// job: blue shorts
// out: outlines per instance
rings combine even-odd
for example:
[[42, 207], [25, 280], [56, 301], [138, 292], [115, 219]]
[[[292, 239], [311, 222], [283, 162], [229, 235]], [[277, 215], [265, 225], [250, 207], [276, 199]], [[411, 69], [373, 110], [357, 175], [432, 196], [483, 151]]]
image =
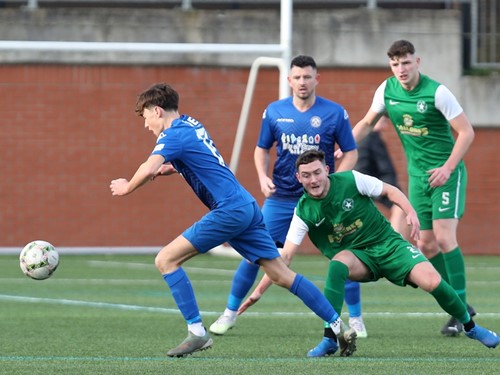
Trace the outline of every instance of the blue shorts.
[[201, 253], [205, 253], [211, 249], [227, 242], [242, 256], [253, 263], [255, 263], [260, 259], [273, 259], [279, 257], [280, 255], [269, 233], [265, 227], [261, 211], [256, 202], [252, 202], [238, 207], [233, 207], [229, 209], [216, 209], [209, 212], [181, 234]]
[[299, 199], [291, 199], [287, 200], [281, 199], [273, 199], [272, 197], [265, 200], [262, 209], [262, 213], [264, 217], [265, 226], [269, 231], [274, 242], [283, 246], [285, 242], [287, 233], [292, 219], [295, 207]]

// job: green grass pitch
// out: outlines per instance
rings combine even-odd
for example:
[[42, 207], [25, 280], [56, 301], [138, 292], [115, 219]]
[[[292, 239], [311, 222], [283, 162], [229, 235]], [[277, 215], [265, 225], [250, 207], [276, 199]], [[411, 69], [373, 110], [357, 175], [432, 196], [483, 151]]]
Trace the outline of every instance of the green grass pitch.
[[[165, 356], [167, 350], [177, 345], [186, 335], [186, 326], [172, 299], [168, 288], [153, 265], [154, 255], [81, 255], [61, 254], [61, 264], [51, 279], [43, 281], [31, 280], [21, 273], [16, 255], [0, 255], [1, 274], [0, 279], [0, 374], [204, 374], [405, 374], [500, 374], [500, 348], [488, 349], [462, 335], [456, 338], [445, 338], [438, 332], [448, 318], [431, 296], [419, 290], [394, 286], [385, 281], [361, 285], [364, 317], [370, 337], [358, 340], [358, 351], [350, 358], [332, 357], [308, 360], [306, 354], [322, 337], [322, 322], [295, 297], [287, 291], [275, 286], [269, 289], [260, 302], [239, 318], [237, 325], [225, 337], [214, 336], [214, 347], [185, 358], [169, 358]], [[193, 284], [205, 325], [209, 326], [224, 309], [232, 275], [240, 260], [234, 258], [205, 255], [191, 260], [184, 266]], [[469, 302], [478, 310], [476, 322], [500, 333], [500, 257], [477, 257], [466, 257]], [[300, 256], [295, 258], [292, 268], [308, 277], [321, 289], [324, 285], [327, 262], [322, 256]]]

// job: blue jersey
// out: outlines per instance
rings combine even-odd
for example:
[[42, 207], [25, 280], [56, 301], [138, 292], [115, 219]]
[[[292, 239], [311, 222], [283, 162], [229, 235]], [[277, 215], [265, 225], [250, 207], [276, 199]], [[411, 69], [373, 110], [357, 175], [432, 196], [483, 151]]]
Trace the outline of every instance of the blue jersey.
[[263, 115], [262, 124], [257, 146], [264, 149], [271, 149], [275, 142], [277, 157], [273, 170], [273, 182], [277, 188], [272, 197], [279, 198], [290, 198], [297, 199], [303, 194], [303, 188], [295, 176], [295, 161], [300, 154], [309, 149], [320, 149], [325, 152], [326, 162], [332, 172], [335, 172], [334, 157], [334, 151], [336, 142], [344, 153], [356, 149], [356, 145], [347, 111], [340, 105], [324, 98], [317, 96], [314, 105], [305, 112], [301, 112], [294, 106], [292, 97], [273, 102], [268, 106]]
[[173, 121], [170, 127], [158, 135], [157, 143], [151, 155], [161, 155], [166, 162], [170, 162], [191, 187], [200, 200], [211, 210], [218, 208], [229, 208], [243, 205], [255, 201], [253, 197], [243, 187], [226, 164], [203, 125], [197, 120], [183, 114], [181, 117]]

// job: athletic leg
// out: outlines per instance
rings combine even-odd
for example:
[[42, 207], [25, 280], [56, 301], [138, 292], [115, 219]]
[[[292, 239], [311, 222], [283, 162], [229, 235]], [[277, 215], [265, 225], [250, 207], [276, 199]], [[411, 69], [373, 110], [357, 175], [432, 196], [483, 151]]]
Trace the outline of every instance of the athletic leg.
[[500, 339], [496, 333], [480, 326], [475, 323], [467, 310], [467, 306], [452, 287], [444, 281], [430, 263], [423, 262], [416, 265], [410, 273], [408, 279], [413, 283], [431, 294], [436, 300], [443, 310], [459, 321], [464, 327], [465, 333], [468, 337], [479, 341], [488, 348], [495, 348], [500, 343]]
[[[243, 259], [235, 272], [231, 285], [231, 289], [227, 299], [226, 307], [223, 313], [209, 328], [210, 332], [219, 335], [224, 335], [229, 330], [235, 326], [237, 318], [237, 311], [243, 300], [250, 290], [255, 282], [260, 266]], [[292, 216], [296, 201], [279, 201], [271, 199], [266, 199], [262, 208], [262, 214], [265, 225], [269, 231], [275, 243], [283, 244], [285, 239]]]
[[173, 356], [180, 357], [188, 355], [196, 351], [207, 349], [212, 346], [213, 342], [203, 325], [200, 313], [191, 283], [187, 275], [181, 266], [187, 260], [199, 253], [187, 239], [180, 235], [172, 242], [161, 250], [157, 255], [155, 259], [155, 264], [170, 289], [176, 304], [184, 318], [188, 326], [188, 336], [181, 344], [167, 352], [167, 356]]
[[[330, 328], [332, 333], [332, 337], [323, 339], [322, 356], [334, 354], [338, 348], [337, 337], [341, 336], [342, 322], [338, 314], [326, 298], [314, 284], [302, 275], [297, 274], [289, 269], [285, 264], [281, 258], [270, 260], [261, 259], [260, 263], [269, 278], [276, 284], [288, 289], [300, 299], [318, 316], [326, 322]], [[309, 357], [318, 355], [311, 355], [311, 350], [308, 355]]]
[[[363, 280], [369, 272], [368, 268], [353, 254], [349, 251], [342, 251], [334, 257], [334, 259], [330, 262], [324, 290], [325, 296], [337, 312], [341, 313], [344, 297], [345, 290], [344, 287], [348, 276], [357, 280]], [[351, 356], [356, 350], [356, 343], [357, 333], [353, 328], [345, 329], [343, 329], [339, 337], [340, 353], [341, 356]], [[318, 357], [330, 355], [329, 350], [328, 341], [335, 337], [331, 328], [325, 321], [323, 339], [316, 347], [309, 351], [308, 355], [312, 357]]]
[[[456, 235], [458, 223], [458, 219], [438, 219], [433, 221], [434, 232], [438, 245], [442, 251], [442, 267], [444, 266], [447, 277], [445, 279], [457, 293], [464, 303], [467, 303], [466, 296], [466, 287], [465, 264], [462, 253], [458, 245]], [[441, 333], [447, 336], [457, 336], [462, 332], [463, 327], [460, 321], [453, 317], [451, 317], [441, 330]], [[474, 309], [470, 306], [468, 306], [470, 314], [475, 315]]]
[[349, 327], [353, 328], [356, 332], [358, 338], [367, 338], [367, 333], [366, 328], [363, 320], [361, 308], [361, 302], [360, 283], [347, 279], [345, 283], [345, 301], [347, 309], [349, 313]]
[[193, 289], [188, 277], [181, 266], [187, 260], [200, 253], [205, 253], [216, 246], [229, 241], [247, 230], [253, 223], [257, 204], [249, 204], [233, 208], [229, 211], [222, 209], [216, 209], [209, 212], [187, 229], [182, 234], [159, 252], [155, 260], [156, 266], [171, 289], [172, 295], [188, 326], [188, 337], [179, 345], [168, 352], [168, 356], [184, 356], [199, 350], [206, 349], [212, 345], [212, 340], [203, 325]]

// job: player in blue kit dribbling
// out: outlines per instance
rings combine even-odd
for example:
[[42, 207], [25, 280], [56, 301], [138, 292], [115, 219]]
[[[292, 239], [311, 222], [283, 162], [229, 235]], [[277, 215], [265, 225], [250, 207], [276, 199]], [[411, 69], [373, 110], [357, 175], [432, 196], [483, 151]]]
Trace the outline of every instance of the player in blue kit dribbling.
[[237, 180], [223, 159], [203, 125], [197, 120], [186, 115], [180, 115], [178, 111], [179, 95], [170, 85], [160, 83], [154, 85], [139, 95], [135, 110], [137, 114], [143, 117], [145, 128], [153, 132], [157, 138], [156, 145], [147, 160], [141, 164], [130, 180], [122, 178], [111, 181], [110, 188], [113, 196], [128, 195], [157, 176], [180, 173], [198, 197], [210, 211], [170, 243], [160, 250], [155, 259], [155, 264], [169, 287], [176, 304], [187, 323], [188, 335], [180, 344], [166, 352], [169, 357], [181, 357], [211, 347], [213, 342], [203, 323], [191, 283], [182, 266], [185, 261], [201, 253], [205, 253], [216, 246], [227, 242], [243, 257], [253, 263], [259, 264], [274, 283], [288, 289], [299, 298], [322, 319], [328, 322], [335, 334], [340, 336], [342, 322], [330, 303], [315, 285], [306, 278], [290, 270], [281, 258], [269, 233], [265, 227], [261, 211], [255, 200]]

